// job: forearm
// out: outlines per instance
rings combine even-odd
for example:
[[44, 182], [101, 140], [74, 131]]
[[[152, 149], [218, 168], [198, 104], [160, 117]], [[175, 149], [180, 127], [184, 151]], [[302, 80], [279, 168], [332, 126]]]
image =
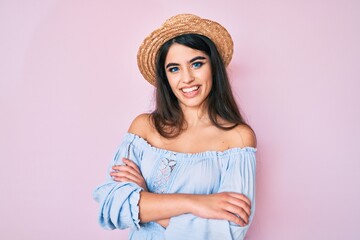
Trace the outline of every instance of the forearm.
[[156, 221], [164, 219], [168, 219], [183, 214], [190, 213], [201, 218], [214, 219], [224, 219], [235, 223], [244, 227], [248, 222], [248, 218], [250, 214], [251, 203], [243, 194], [227, 192], [206, 195], [190, 194], [156, 194], [143, 191], [140, 194], [139, 208], [140, 213], [139, 217], [141, 222], [145, 222]]
[[190, 194], [156, 194], [148, 192], [143, 191], [140, 193], [139, 210], [140, 210], [139, 217], [141, 222], [146, 222], [155, 221], [163, 219], [167, 219], [172, 217], [191, 212], [192, 206], [192, 201], [195, 196]]

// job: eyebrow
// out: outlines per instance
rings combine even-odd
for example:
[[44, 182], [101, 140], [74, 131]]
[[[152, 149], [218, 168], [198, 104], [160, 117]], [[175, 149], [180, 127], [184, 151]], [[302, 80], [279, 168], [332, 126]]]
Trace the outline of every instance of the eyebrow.
[[[200, 60], [204, 60], [207, 58], [202, 56], [198, 56], [193, 58], [188, 62], [193, 63], [195, 61]], [[164, 67], [167, 68], [175, 66], [179, 66], [181, 64], [175, 63], [169, 63]]]
[[202, 56], [199, 56], [195, 57], [189, 61], [191, 63], [198, 60], [205, 60], [206, 58]]

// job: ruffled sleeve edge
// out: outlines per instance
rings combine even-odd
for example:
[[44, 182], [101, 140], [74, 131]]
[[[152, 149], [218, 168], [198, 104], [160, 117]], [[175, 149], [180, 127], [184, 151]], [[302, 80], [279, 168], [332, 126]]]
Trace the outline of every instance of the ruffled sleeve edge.
[[131, 192], [130, 201], [131, 214], [132, 220], [137, 230], [141, 229], [140, 228], [140, 222], [139, 209], [140, 193], [143, 189], [141, 188], [137, 188], [132, 194]]

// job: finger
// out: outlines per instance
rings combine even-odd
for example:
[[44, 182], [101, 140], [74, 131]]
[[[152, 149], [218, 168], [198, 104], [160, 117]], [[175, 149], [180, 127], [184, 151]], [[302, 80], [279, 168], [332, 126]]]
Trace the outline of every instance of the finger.
[[242, 208], [232, 204], [228, 203], [223, 206], [223, 210], [225, 210], [233, 214], [237, 217], [239, 217], [246, 223], [248, 223], [249, 218], [249, 214]]
[[114, 179], [113, 177], [114, 181], [121, 182], [131, 182], [131, 180], [125, 177], [114, 177]]
[[116, 165], [112, 166], [112, 169], [116, 171], [119, 171], [121, 166], [125, 166], [123, 165]]
[[120, 177], [117, 176], [113, 177], [113, 180], [117, 182], [129, 182], [134, 183], [140, 186], [141, 186], [141, 183], [137, 181], [135, 181], [132, 179], [125, 177]]
[[143, 176], [138, 173], [130, 167], [126, 166], [119, 166], [117, 171], [111, 172], [110, 174], [115, 181], [117, 180], [117, 177], [125, 177], [130, 180], [129, 181], [137, 184], [145, 189], [146, 187], [147, 186], [143, 183], [145, 182]]
[[167, 228], [169, 224], [169, 221], [171, 220], [167, 219], [163, 219], [155, 221], [162, 226], [162, 227]]
[[247, 198], [244, 194], [236, 193], [229, 193], [229, 195], [241, 200], [245, 202], [250, 206], [251, 206], [251, 202], [249, 198]]
[[224, 192], [226, 193], [220, 193], [221, 197], [222, 195], [223, 200], [225, 203], [229, 203], [236, 206], [242, 208], [249, 216], [251, 213], [251, 207], [248, 203], [248, 202], [243, 200], [243, 199], [248, 200], [243, 194], [235, 193], [228, 193]]
[[123, 161], [127, 164], [126, 165], [131, 167], [140, 174], [141, 174], [141, 172], [136, 164], [132, 161], [128, 159], [124, 158], [123, 157]]
[[246, 223], [240, 218], [236, 216], [235, 215], [228, 212], [223, 212], [221, 215], [221, 219], [227, 220], [239, 225], [243, 227], [246, 226]]
[[228, 199], [228, 203], [229, 203], [237, 207], [239, 207], [244, 210], [247, 213], [248, 217], [251, 213], [251, 206], [248, 205], [248, 203], [243, 201], [236, 198], [230, 198]]
[[129, 166], [119, 166], [118, 171], [122, 172], [122, 171], [126, 172], [125, 171], [130, 173], [139, 177], [142, 177], [141, 173], [137, 172], [136, 170]]
[[111, 176], [116, 177], [124, 177], [128, 179], [132, 182], [137, 183], [141, 182], [142, 179], [137, 176], [125, 171], [120, 171], [122, 172], [114, 172], [110, 174]]
[[122, 161], [117, 164], [112, 166], [112, 169], [117, 170], [120, 168], [118, 167], [125, 166], [127, 165], [127, 163], [126, 161], [132, 161], [126, 158], [122, 158]]

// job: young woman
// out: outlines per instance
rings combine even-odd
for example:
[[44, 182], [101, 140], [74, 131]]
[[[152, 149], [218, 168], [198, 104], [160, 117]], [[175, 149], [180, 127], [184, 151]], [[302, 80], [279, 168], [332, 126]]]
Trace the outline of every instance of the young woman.
[[156, 87], [156, 107], [152, 113], [139, 115], [132, 123], [114, 158], [108, 180], [94, 191], [94, 197], [100, 204], [99, 222], [106, 229], [119, 229], [130, 228], [129, 239], [207, 239], [243, 239], [253, 217], [255, 206], [255, 164], [256, 141], [254, 133], [241, 116], [233, 96], [225, 68], [231, 60], [233, 51], [233, 42], [227, 30], [216, 22], [188, 14], [180, 14], [169, 19], [145, 39], [138, 52], [138, 64], [141, 72], [146, 80]]

